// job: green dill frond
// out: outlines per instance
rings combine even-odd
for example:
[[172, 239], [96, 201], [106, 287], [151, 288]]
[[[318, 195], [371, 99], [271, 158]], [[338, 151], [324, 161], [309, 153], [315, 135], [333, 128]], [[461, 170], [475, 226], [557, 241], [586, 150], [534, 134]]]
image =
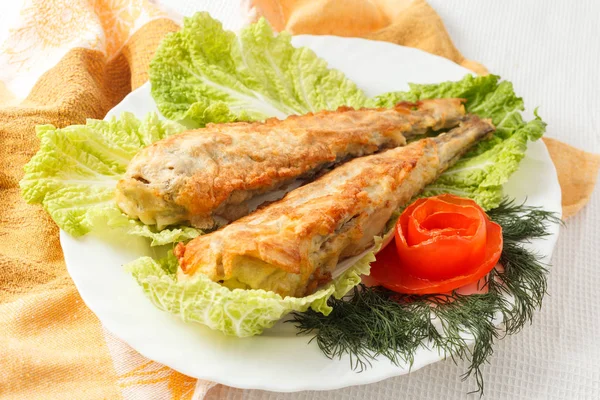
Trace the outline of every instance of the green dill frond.
[[560, 218], [555, 214], [537, 207], [526, 206], [523, 204], [515, 204], [514, 200], [504, 198], [498, 207], [488, 211], [487, 213], [490, 219], [501, 225], [503, 229], [503, 237], [505, 241], [509, 240], [516, 241], [524, 241], [536, 238], [541, 238], [547, 236], [548, 232], [546, 227], [548, 223], [557, 224], [563, 224]]
[[[295, 324], [300, 334], [310, 334], [327, 357], [336, 359], [349, 354], [352, 369], [360, 371], [371, 366], [371, 361], [380, 356], [386, 357], [397, 365], [403, 364], [412, 365], [417, 348], [424, 346], [435, 349], [455, 360], [469, 360], [470, 364], [462, 379], [474, 376], [478, 392], [483, 395], [484, 383], [481, 367], [493, 353], [493, 347], [495, 340], [517, 332], [528, 322], [532, 320], [534, 311], [540, 307], [547, 288], [547, 268], [540, 262], [540, 257], [526, 248], [522, 242], [546, 236], [548, 224], [561, 222], [556, 215], [538, 208], [520, 205], [505, 199], [499, 207], [488, 212], [489, 217], [502, 226], [504, 243], [500, 263], [504, 269], [494, 269], [488, 276], [485, 284], [488, 290], [486, 294], [460, 295], [411, 295], [399, 294], [381, 287], [368, 287], [361, 284], [343, 299], [330, 298], [329, 304], [334, 310], [327, 316], [310, 310], [303, 313], [295, 313], [291, 322]], [[504, 321], [503, 327], [494, 325], [500, 315]]]

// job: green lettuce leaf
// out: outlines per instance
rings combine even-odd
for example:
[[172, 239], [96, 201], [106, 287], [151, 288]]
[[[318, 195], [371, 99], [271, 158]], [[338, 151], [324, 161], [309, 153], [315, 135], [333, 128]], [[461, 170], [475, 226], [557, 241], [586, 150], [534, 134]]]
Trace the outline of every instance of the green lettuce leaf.
[[93, 230], [100, 230], [108, 227], [117, 228], [128, 234], [151, 238], [153, 246], [196, 237], [200, 232], [194, 228], [184, 227], [177, 227], [160, 231], [130, 219], [119, 210], [114, 200], [115, 185], [124, 173], [131, 158], [144, 147], [158, 140], [180, 132], [185, 128], [177, 123], [160, 120], [156, 114], [149, 114], [144, 120], [140, 120], [130, 113], [123, 113], [120, 119], [113, 118], [107, 121], [88, 119], [85, 125], [74, 125], [59, 129], [51, 125], [38, 126], [36, 131], [40, 141], [40, 149], [25, 167], [25, 174], [20, 183], [23, 197], [29, 203], [37, 203], [42, 205], [59, 227], [74, 236], [81, 236]]
[[490, 118], [496, 127], [496, 132], [490, 140], [480, 142], [459, 161], [425, 189], [421, 196], [431, 196], [443, 193], [451, 193], [473, 199], [486, 209], [497, 207], [503, 197], [502, 186], [517, 169], [527, 149], [527, 142], [539, 139], [543, 135], [546, 125], [537, 114], [534, 120], [525, 123], [521, 115], [524, 108], [523, 100], [516, 95], [510, 82], [501, 82], [498, 76], [491, 75], [480, 77], [467, 76], [460, 81], [421, 85], [411, 84], [409, 92], [392, 92], [378, 96], [367, 101], [368, 106], [390, 107], [400, 101], [415, 101], [424, 99], [457, 97], [466, 99], [466, 110], [483, 118]]
[[[333, 309], [326, 302], [332, 296], [340, 299], [353, 287], [361, 281], [361, 275], [369, 273], [370, 263], [375, 260], [374, 253], [370, 252], [363, 256], [350, 268], [344, 272], [326, 287], [308, 296], [300, 298], [290, 297], [282, 297], [276, 293], [260, 290], [230, 289], [212, 281], [202, 274], [198, 274], [193, 281], [177, 281], [175, 273], [178, 263], [171, 251], [166, 258], [158, 261], [148, 257], [142, 257], [124, 266], [134, 277], [148, 298], [160, 309], [177, 315], [187, 322], [197, 322], [231, 336], [244, 337], [256, 335], [271, 327], [284, 316], [293, 311], [305, 311], [310, 308], [325, 315], [329, 314]], [[381, 241], [377, 240], [376, 249], [380, 247]]]
[[263, 19], [243, 29], [237, 37], [233, 32], [223, 30], [220, 22], [210, 17], [209, 13], [201, 12], [184, 19], [183, 28], [178, 32], [169, 34], [161, 43], [151, 63], [149, 72], [153, 96], [161, 113], [170, 119], [179, 121], [190, 127], [204, 126], [207, 122], [225, 122], [241, 120], [261, 120], [270, 117], [283, 118], [291, 114], [302, 114], [345, 105], [360, 107], [366, 102], [365, 94], [339, 71], [327, 68], [327, 63], [308, 48], [296, 48], [291, 45], [291, 35], [285, 32], [275, 35], [267, 21]]

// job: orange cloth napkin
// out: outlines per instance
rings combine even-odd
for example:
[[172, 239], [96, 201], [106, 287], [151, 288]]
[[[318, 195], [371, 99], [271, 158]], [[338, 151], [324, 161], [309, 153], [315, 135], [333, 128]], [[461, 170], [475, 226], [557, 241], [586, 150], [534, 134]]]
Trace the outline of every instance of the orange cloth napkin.
[[59, 126], [85, 123], [86, 118], [101, 118], [127, 94], [147, 80], [148, 64], [165, 33], [179, 29], [166, 12], [145, 0], [32, 0], [22, 12], [17, 25], [0, 47], [0, 155], [0, 399], [116, 399], [124, 397], [167, 399], [191, 399], [197, 381], [142, 357], [104, 331], [99, 321], [84, 304], [66, 270], [55, 224], [41, 208], [28, 205], [21, 198], [18, 183], [23, 175], [23, 167], [37, 150], [39, 143], [34, 130], [35, 125], [49, 123]]
[[[0, 155], [0, 334], [0, 399], [95, 399], [138, 398], [185, 399], [220, 396], [223, 386], [190, 378], [143, 357], [102, 329], [98, 320], [84, 305], [66, 271], [58, 238], [58, 229], [42, 209], [24, 204], [17, 185], [23, 174], [23, 166], [37, 150], [38, 142], [34, 132], [34, 125], [50, 123], [60, 127], [84, 122], [85, 118], [101, 118], [128, 93], [146, 81], [148, 64], [161, 37], [179, 27], [164, 10], [147, 0], [30, 0], [17, 25], [0, 46], [0, 147], [4, 150]], [[330, 0], [263, 1], [255, 0], [255, 12], [266, 16], [277, 29], [287, 29], [295, 33], [323, 33], [366, 37], [420, 48], [448, 58], [478, 73], [486, 73], [484, 66], [465, 59], [453, 45], [438, 15], [422, 0], [350, 0], [342, 2]], [[559, 174], [565, 215], [570, 215], [584, 206], [592, 191], [600, 162], [600, 157], [586, 153], [554, 140], [546, 140]]]

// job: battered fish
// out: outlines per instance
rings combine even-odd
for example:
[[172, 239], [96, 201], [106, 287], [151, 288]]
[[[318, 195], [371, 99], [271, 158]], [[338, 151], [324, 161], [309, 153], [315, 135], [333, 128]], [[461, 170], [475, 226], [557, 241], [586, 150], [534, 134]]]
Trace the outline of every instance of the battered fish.
[[411, 103], [401, 103], [391, 109], [361, 109], [341, 108], [334, 112], [329, 111], [290, 117], [285, 120], [270, 119], [262, 123], [237, 123], [209, 125], [205, 128], [186, 132], [157, 142], [142, 150], [130, 163], [124, 178], [117, 184], [117, 205], [129, 216], [140, 219], [144, 224], [156, 224], [160, 228], [168, 225], [185, 222], [202, 229], [214, 227], [216, 219], [234, 220], [249, 213], [248, 201], [255, 196], [281, 188], [299, 178], [309, 178], [326, 168], [349, 159], [374, 153], [380, 150], [405, 145], [407, 139], [434, 130], [455, 127], [464, 115], [463, 101], [459, 99], [437, 99]]
[[373, 245], [374, 236], [381, 235], [394, 210], [405, 204], [457, 160], [470, 147], [494, 131], [494, 126], [488, 121], [471, 115], [458, 127], [437, 137], [419, 140], [408, 145], [353, 160], [340, 166], [313, 182], [292, 191], [279, 201], [271, 204], [215, 232], [196, 238], [185, 245], [181, 243], [176, 246], [175, 253], [179, 261], [178, 279], [192, 279], [197, 274], [202, 274], [230, 288], [261, 289], [272, 291], [284, 296], [304, 296], [314, 291], [317, 286], [331, 279], [331, 273], [341, 260], [361, 253]]

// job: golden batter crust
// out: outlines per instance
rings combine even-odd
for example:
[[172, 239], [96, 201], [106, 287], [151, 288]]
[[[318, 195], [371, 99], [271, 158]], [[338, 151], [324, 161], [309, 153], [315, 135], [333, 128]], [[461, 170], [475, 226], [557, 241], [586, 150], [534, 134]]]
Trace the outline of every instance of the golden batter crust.
[[160, 227], [188, 221], [198, 228], [211, 228], [215, 223], [214, 216], [234, 220], [248, 213], [247, 201], [255, 196], [275, 190], [299, 178], [310, 178], [325, 168], [345, 160], [374, 153], [380, 150], [406, 145], [406, 138], [423, 134], [429, 130], [455, 127], [464, 114], [462, 99], [438, 99], [412, 103], [401, 103], [391, 109], [366, 109], [356, 110], [344, 107], [337, 110], [290, 117], [285, 120], [269, 119], [261, 123], [236, 123], [209, 125], [203, 129], [190, 131], [164, 139], [145, 148], [130, 162], [125, 177], [117, 184], [117, 203], [123, 211], [147, 224], [156, 224]]
[[374, 236], [380, 235], [393, 212], [408, 201], [460, 157], [470, 146], [488, 135], [494, 128], [491, 123], [472, 116], [459, 127], [438, 137], [419, 140], [407, 146], [356, 159], [342, 165], [313, 182], [292, 191], [282, 199], [232, 223], [217, 231], [197, 238], [185, 245], [180, 243], [174, 251], [180, 262], [179, 279], [189, 279], [199, 273], [207, 275], [211, 280], [224, 282], [225, 286], [271, 290], [285, 296], [304, 296], [316, 287], [315, 281], [323, 282], [341, 260], [361, 253], [372, 245]]

